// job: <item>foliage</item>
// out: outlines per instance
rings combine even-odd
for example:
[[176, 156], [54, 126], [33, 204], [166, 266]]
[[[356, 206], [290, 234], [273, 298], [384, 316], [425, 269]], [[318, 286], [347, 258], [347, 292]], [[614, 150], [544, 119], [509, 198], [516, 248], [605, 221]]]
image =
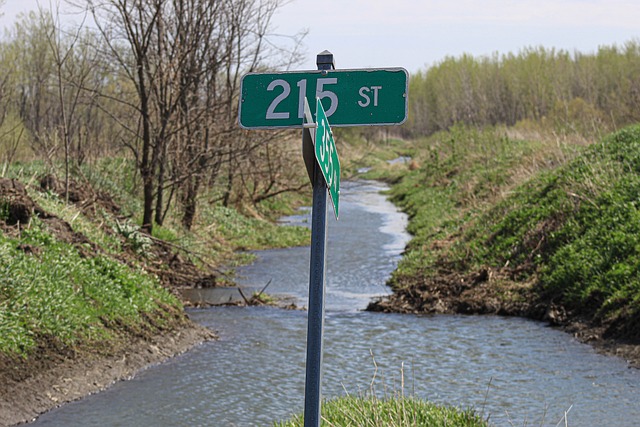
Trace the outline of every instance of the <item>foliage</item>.
[[91, 164], [86, 164], [81, 167], [79, 172], [80, 176], [88, 181], [95, 189], [106, 192], [115, 200], [122, 210], [124, 215], [129, 216], [141, 211], [142, 207], [139, 192], [139, 177], [136, 173], [135, 161], [125, 156], [108, 156], [99, 159]]
[[[74, 231], [81, 233], [86, 236], [89, 240], [95, 243], [108, 254], [117, 254], [121, 253], [122, 247], [121, 239], [112, 233], [106, 232], [100, 227], [97, 227], [95, 223], [82, 214], [81, 210], [74, 205], [67, 204], [56, 194], [49, 191], [45, 192], [37, 191], [30, 189], [29, 194], [35, 202], [39, 204], [42, 208], [66, 221], [73, 227]], [[100, 216], [107, 223], [115, 223], [113, 219], [103, 211]]]
[[427, 135], [447, 129], [459, 122], [475, 126], [514, 125], [523, 119], [543, 122], [560, 134], [577, 132], [586, 136], [599, 136], [618, 126], [639, 121], [637, 92], [640, 88], [640, 42], [633, 40], [622, 46], [602, 46], [594, 54], [570, 53], [566, 51], [540, 47], [523, 49], [518, 53], [475, 58], [469, 55], [454, 58], [449, 56], [427, 70], [411, 75], [409, 93], [409, 119], [402, 131], [413, 136]]
[[596, 320], [620, 315], [633, 316], [639, 312], [640, 270], [640, 127], [634, 126], [623, 130], [588, 148], [582, 155], [558, 170], [539, 177], [522, 187], [503, 203], [488, 212], [466, 236], [467, 242], [463, 246], [473, 245], [476, 249], [472, 262], [499, 265], [509, 262], [514, 267], [533, 262], [536, 270], [540, 272], [540, 292], [571, 310], [595, 315]]
[[202, 221], [211, 225], [221, 237], [231, 242], [237, 250], [255, 250], [269, 248], [299, 246], [308, 244], [310, 236], [309, 230], [305, 227], [294, 226], [290, 227], [281, 227], [269, 221], [248, 217], [241, 214], [236, 210], [222, 206], [211, 206], [202, 212]]
[[146, 234], [141, 231], [140, 227], [128, 221], [121, 222], [116, 220], [113, 230], [125, 238], [125, 244], [137, 253], [139, 254], [143, 254], [147, 252], [151, 246], [152, 242], [150, 238]]
[[[53, 169], [63, 159], [66, 182], [73, 168], [88, 171], [104, 158], [130, 156], [127, 184], [136, 189], [136, 206], [126, 208], [141, 215], [143, 228], [150, 233], [154, 225], [163, 225], [167, 209], [182, 209], [182, 226], [191, 228], [203, 194], [222, 189], [227, 207], [232, 204], [238, 192], [250, 196], [248, 203], [257, 203], [282, 192], [298, 190], [301, 174], [282, 156], [282, 134], [251, 133], [240, 130], [236, 122], [240, 76], [247, 71], [265, 69], [269, 64], [296, 63], [300, 35], [272, 40], [270, 18], [281, 4], [274, 0], [256, 2], [243, 0], [221, 4], [200, 0], [189, 2], [136, 0], [124, 3], [116, 1], [80, 2], [21, 15], [0, 41], [0, 159], [4, 170], [11, 162], [40, 160]], [[78, 26], [59, 18], [61, 11], [91, 18], [92, 25]], [[279, 142], [268, 148], [264, 143], [271, 140]]]
[[420, 141], [420, 154], [414, 160], [422, 166], [406, 173], [391, 189], [391, 199], [410, 215], [408, 230], [414, 236], [392, 279], [395, 287], [404, 275], [412, 275], [430, 266], [439, 253], [431, 247], [447, 246], [446, 241], [455, 240], [455, 235], [466, 222], [473, 221], [476, 216], [514, 190], [518, 184], [539, 173], [553, 168], [571, 158], [576, 150], [575, 146], [563, 146], [552, 140], [529, 140], [512, 137], [509, 130], [500, 128], [479, 129], [457, 125], [447, 132], [440, 132]]
[[[27, 187], [28, 195], [51, 218], [69, 223], [69, 238], [82, 237], [83, 243], [66, 243], [48, 232], [45, 221], [34, 217], [16, 237], [14, 229], [0, 235], [0, 354], [31, 356], [41, 346], [56, 346], [69, 349], [90, 346], [107, 348], [123, 335], [152, 333], [158, 328], [169, 327], [183, 318], [181, 304], [138, 265], [148, 264], [151, 270], [160, 262], [153, 254], [154, 239], [163, 239], [185, 258], [206, 269], [228, 262], [232, 255], [238, 261], [247, 262], [246, 257], [233, 255], [237, 249], [255, 249], [308, 244], [309, 230], [304, 227], [282, 227], [255, 212], [253, 217], [247, 216], [232, 208], [222, 206], [220, 202], [204, 204], [193, 231], [186, 231], [181, 225], [179, 209], [170, 209], [165, 225], [154, 227], [153, 239], [141, 231], [139, 225], [126, 216], [129, 211], [134, 219], [139, 209], [134, 165], [127, 159], [111, 157], [74, 171], [74, 183], [84, 183], [84, 192], [89, 199], [69, 204], [53, 190], [40, 191], [35, 184], [41, 176], [58, 169], [58, 162], [14, 162], [6, 170], [8, 176], [30, 183]], [[283, 194], [263, 201], [272, 209], [283, 209], [297, 200]], [[139, 257], [126, 256], [128, 263], [123, 265], [123, 246], [129, 246]], [[0, 203], [0, 218], [9, 205]], [[124, 216], [118, 212], [118, 205], [126, 206]], [[103, 202], [115, 212], [100, 207]]]
[[[374, 374], [367, 392], [361, 392], [356, 396], [349, 394], [329, 400], [323, 401], [321, 407], [321, 425], [326, 427], [335, 426], [359, 426], [382, 427], [436, 426], [483, 427], [489, 426], [488, 421], [471, 409], [464, 409], [435, 404], [420, 398], [405, 393], [404, 365], [400, 372], [400, 387], [387, 385], [384, 377], [378, 376], [378, 367], [372, 352], [372, 361], [375, 368]], [[299, 414], [284, 422], [274, 423], [274, 427], [295, 427], [304, 425], [304, 414]], [[380, 385], [382, 390], [377, 390]]]
[[418, 154], [419, 148], [411, 141], [385, 137], [375, 141], [368, 138], [359, 137], [357, 133], [351, 128], [337, 128], [334, 134], [337, 139], [342, 173], [345, 178], [356, 177], [393, 182], [397, 181], [405, 172], [408, 165], [402, 159], [410, 159]]

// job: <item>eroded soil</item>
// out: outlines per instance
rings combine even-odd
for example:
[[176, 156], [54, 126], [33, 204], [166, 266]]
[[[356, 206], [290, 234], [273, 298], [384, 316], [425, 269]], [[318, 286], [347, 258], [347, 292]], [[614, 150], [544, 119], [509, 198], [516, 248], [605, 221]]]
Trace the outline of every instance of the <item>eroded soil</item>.
[[26, 361], [21, 359], [12, 359], [0, 357], [0, 426], [8, 426], [31, 421], [40, 414], [66, 403], [100, 391], [118, 381], [130, 378], [142, 369], [184, 352], [194, 346], [214, 338], [214, 334], [207, 329], [186, 321], [181, 328], [150, 336], [127, 339], [118, 349], [110, 349], [107, 354], [90, 351], [75, 351], [60, 349], [55, 346], [40, 348], [37, 356]]

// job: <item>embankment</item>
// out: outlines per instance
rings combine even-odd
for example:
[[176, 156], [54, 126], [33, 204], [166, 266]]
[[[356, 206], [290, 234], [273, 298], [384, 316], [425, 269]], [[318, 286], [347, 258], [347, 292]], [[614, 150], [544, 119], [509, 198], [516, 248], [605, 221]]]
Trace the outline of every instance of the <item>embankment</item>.
[[[197, 344], [214, 338], [213, 332], [192, 323], [187, 317], [179, 300], [170, 292], [170, 286], [193, 277], [193, 264], [173, 253], [166, 244], [137, 235], [128, 241], [113, 231], [110, 221], [116, 222], [120, 211], [108, 195], [73, 184], [67, 194], [57, 195], [60, 187], [51, 176], [44, 176], [38, 189], [31, 189], [18, 180], [0, 178], [0, 425], [11, 425], [31, 420], [44, 411], [103, 389], [117, 381], [130, 377], [141, 369], [183, 352]], [[134, 239], [147, 245], [143, 254], [136, 250]], [[73, 217], [74, 225], [62, 218], [63, 214]]]

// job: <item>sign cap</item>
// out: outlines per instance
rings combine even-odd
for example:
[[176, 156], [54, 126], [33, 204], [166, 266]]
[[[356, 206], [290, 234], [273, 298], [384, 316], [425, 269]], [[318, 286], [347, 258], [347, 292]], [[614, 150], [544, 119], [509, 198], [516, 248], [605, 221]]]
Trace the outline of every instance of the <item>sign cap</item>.
[[319, 70], [327, 70], [336, 69], [333, 54], [327, 50], [325, 50], [318, 54], [316, 63]]

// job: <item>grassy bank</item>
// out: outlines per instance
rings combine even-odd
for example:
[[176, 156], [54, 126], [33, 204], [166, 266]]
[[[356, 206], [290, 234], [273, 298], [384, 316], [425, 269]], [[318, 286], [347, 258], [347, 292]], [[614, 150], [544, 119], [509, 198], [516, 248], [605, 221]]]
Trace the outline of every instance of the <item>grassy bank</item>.
[[525, 279], [532, 277], [533, 293], [542, 301], [559, 305], [563, 309], [562, 317], [583, 318], [594, 326], [605, 326], [604, 336], [640, 342], [640, 332], [637, 327], [640, 316], [640, 155], [640, 126], [628, 128], [607, 137], [587, 149], [572, 161], [553, 171], [539, 176], [516, 189], [513, 194], [481, 216], [463, 235], [458, 244], [451, 248], [450, 258], [463, 267], [477, 269], [483, 265], [492, 267], [508, 265], [509, 270]]
[[[410, 217], [408, 231], [414, 236], [392, 280], [392, 284], [399, 282], [401, 277], [410, 276], [431, 263], [435, 254], [430, 249], [430, 244], [441, 245], [465, 224], [482, 212], [512, 192], [516, 186], [543, 171], [552, 169], [572, 158], [587, 142], [579, 138], [559, 141], [551, 134], [544, 133], [530, 123], [524, 123], [515, 128], [500, 127], [480, 129], [458, 125], [448, 131], [413, 140], [396, 140], [388, 144], [379, 144], [377, 150], [369, 150], [364, 160], [373, 156], [380, 160], [373, 162], [373, 169], [361, 175], [366, 178], [379, 179], [389, 182], [392, 186], [389, 194], [393, 202], [403, 209]], [[408, 156], [412, 160], [405, 164], [390, 164], [386, 160], [395, 156]]]
[[588, 146], [581, 142], [564, 144], [551, 140], [522, 138], [516, 129], [479, 131], [460, 127], [424, 140], [424, 151], [428, 153], [419, 169], [407, 172], [392, 189], [392, 197], [410, 216], [410, 232], [415, 236], [391, 281], [395, 294], [391, 300], [375, 305], [371, 309], [420, 312], [498, 313], [543, 318], [562, 325], [579, 322], [597, 330], [599, 337], [640, 343], [637, 327], [640, 316], [640, 250], [639, 218], [640, 127], [634, 125]]
[[119, 331], [141, 334], [150, 329], [159, 329], [172, 327], [181, 313], [181, 304], [175, 297], [161, 288], [155, 279], [138, 268], [132, 268], [107, 256], [98, 254], [88, 257], [72, 244], [56, 239], [46, 228], [45, 223], [35, 220], [16, 237], [0, 236], [0, 280], [2, 284], [0, 290], [0, 331], [0, 351], [5, 354], [27, 357], [39, 346], [48, 345], [65, 348], [85, 347], [89, 345], [101, 347], [107, 342], [118, 338]]
[[0, 182], [0, 425], [11, 425], [31, 420], [39, 414], [63, 403], [97, 392], [151, 364], [160, 362], [214, 336], [212, 332], [190, 322], [178, 293], [182, 287], [230, 285], [233, 281], [232, 266], [252, 260], [247, 250], [307, 244], [310, 230], [303, 227], [279, 227], [275, 220], [278, 215], [290, 212], [305, 200], [289, 195], [271, 198], [258, 205], [223, 204], [214, 192], [202, 194], [198, 214], [191, 230], [182, 227], [176, 200], [171, 206], [162, 225], [155, 224], [152, 236], [140, 229], [139, 179], [131, 160], [112, 158], [74, 169], [68, 188], [60, 176], [61, 165], [38, 162], [6, 164]]

